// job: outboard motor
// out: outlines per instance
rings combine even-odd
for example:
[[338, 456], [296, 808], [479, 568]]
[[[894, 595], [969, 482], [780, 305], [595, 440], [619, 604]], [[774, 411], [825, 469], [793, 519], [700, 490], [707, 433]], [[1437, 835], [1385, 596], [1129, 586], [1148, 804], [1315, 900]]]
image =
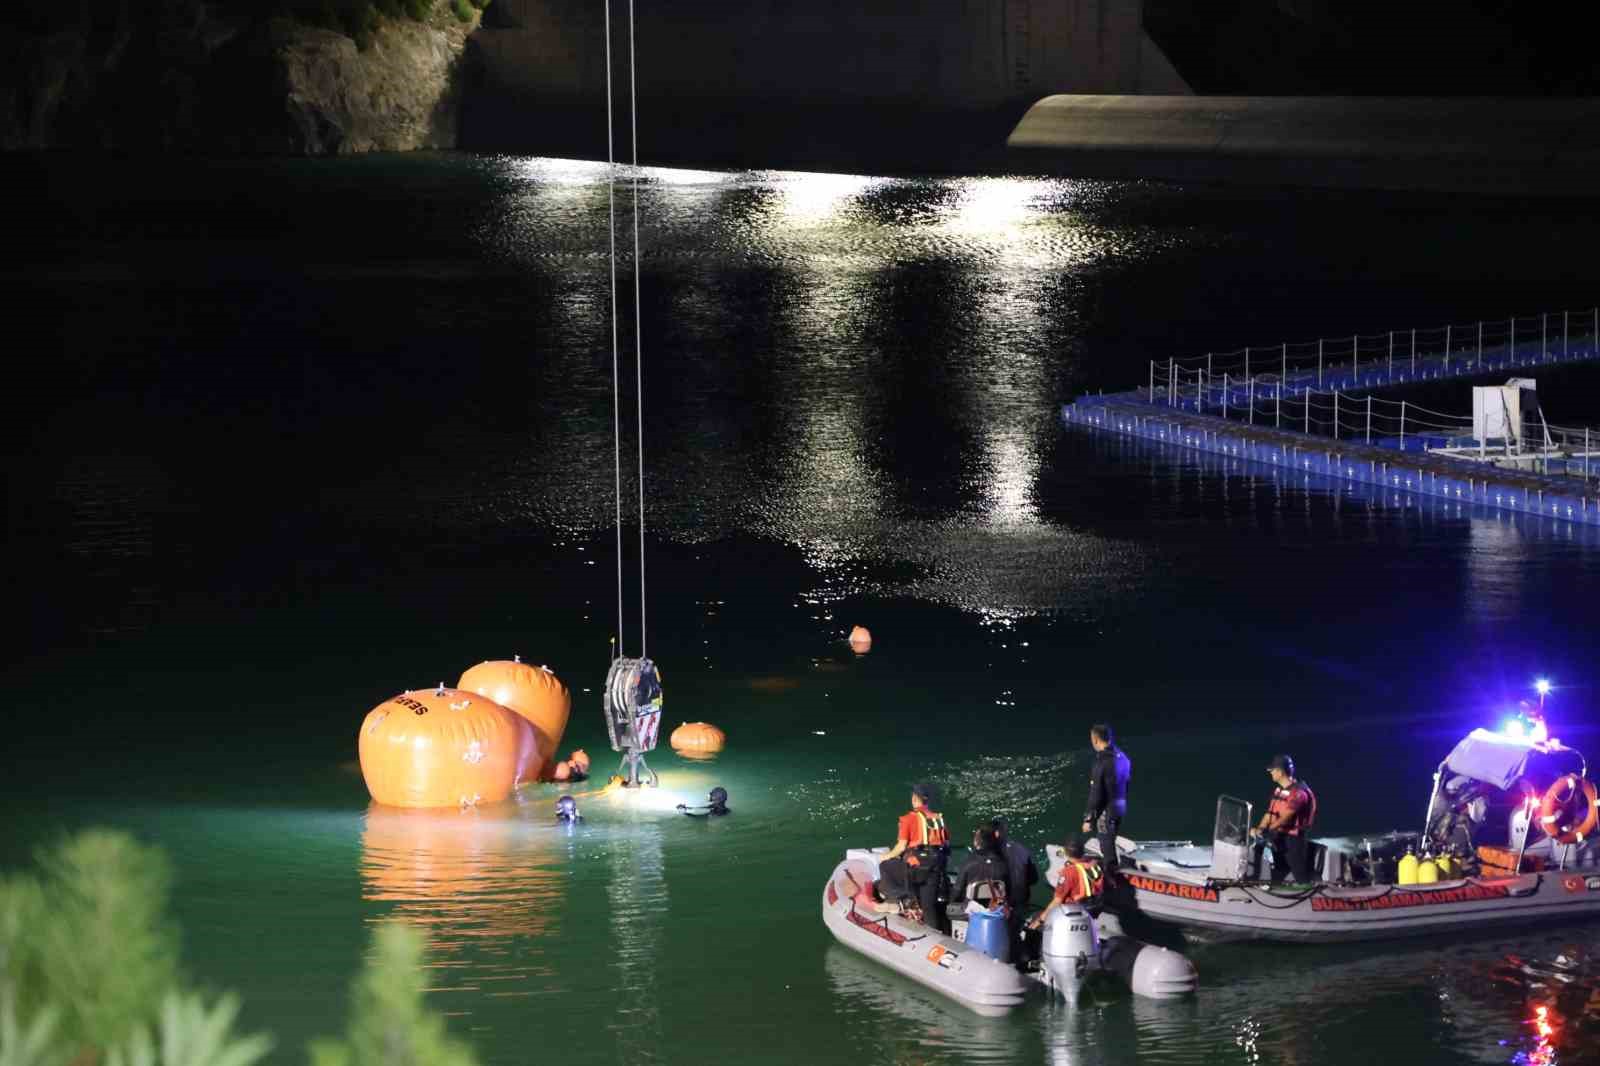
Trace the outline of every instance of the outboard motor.
[[1052, 913], [1046, 924], [1041, 943], [1041, 965], [1049, 976], [1049, 985], [1063, 995], [1069, 1003], [1076, 1004], [1083, 983], [1091, 970], [1099, 968], [1100, 946], [1098, 928], [1095, 920], [1086, 910], [1062, 908]]

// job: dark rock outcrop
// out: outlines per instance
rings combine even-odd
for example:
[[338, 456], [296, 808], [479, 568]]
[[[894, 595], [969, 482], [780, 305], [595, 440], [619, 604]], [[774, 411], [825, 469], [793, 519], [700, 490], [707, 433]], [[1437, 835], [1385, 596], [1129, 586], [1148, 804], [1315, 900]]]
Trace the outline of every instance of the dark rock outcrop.
[[471, 26], [456, 21], [444, 7], [431, 21], [382, 20], [365, 50], [344, 34], [276, 18], [229, 14], [196, 0], [69, 0], [43, 13], [13, 11], [0, 17], [0, 150], [59, 149], [131, 153], [184, 151], [205, 154], [317, 154], [456, 147], [460, 104], [461, 58]]

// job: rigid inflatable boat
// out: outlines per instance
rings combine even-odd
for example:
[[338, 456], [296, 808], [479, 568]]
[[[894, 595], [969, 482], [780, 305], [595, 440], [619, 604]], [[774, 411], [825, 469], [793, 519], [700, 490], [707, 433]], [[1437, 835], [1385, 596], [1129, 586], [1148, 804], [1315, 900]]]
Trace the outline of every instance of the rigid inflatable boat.
[[1137, 994], [1166, 999], [1194, 992], [1198, 978], [1190, 961], [1180, 954], [1125, 937], [1113, 914], [1096, 918], [1078, 908], [1057, 908], [1044, 927], [1038, 968], [1024, 972], [996, 955], [1007, 956], [1003, 920], [997, 933], [974, 931], [973, 925], [990, 926], [994, 914], [966, 915], [963, 900], [951, 912], [952, 935], [947, 936], [900, 913], [881, 913], [858, 902], [859, 891], [879, 878], [879, 858], [887, 849], [850, 849], [831, 874], [823, 890], [822, 909], [825, 924], [840, 943], [952, 999], [983, 1016], [1003, 1015], [1024, 1002], [1030, 991], [1043, 988], [1075, 1003], [1083, 984], [1100, 976], [1119, 979]]
[[[1235, 797], [1219, 796], [1211, 847], [1181, 841], [1117, 841], [1122, 867], [1116, 892], [1108, 894], [1108, 906], [1127, 916], [1138, 915], [1209, 938], [1326, 942], [1380, 939], [1510, 925], [1600, 917], [1600, 806], [1582, 754], [1553, 740], [1477, 729], [1461, 740], [1437, 769], [1422, 831], [1313, 838], [1311, 852], [1316, 884], [1274, 886], [1262, 876], [1270, 869], [1269, 849], [1251, 839], [1252, 805]], [[1448, 856], [1441, 874], [1433, 856]], [[1406, 876], [1407, 865], [1423, 874]]]

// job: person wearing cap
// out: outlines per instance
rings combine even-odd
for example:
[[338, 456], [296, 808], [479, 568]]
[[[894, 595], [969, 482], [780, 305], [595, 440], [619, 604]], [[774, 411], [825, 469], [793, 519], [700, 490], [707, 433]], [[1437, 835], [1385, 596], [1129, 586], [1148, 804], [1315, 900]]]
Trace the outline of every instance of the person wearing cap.
[[[1028, 929], [1039, 929], [1057, 907], [1072, 904], [1081, 904], [1089, 908], [1097, 908], [1104, 886], [1101, 866], [1093, 858], [1085, 856], [1081, 839], [1075, 836], [1064, 841], [1063, 848], [1067, 861], [1062, 869], [1052, 898], [1045, 908], [1028, 922]], [[1097, 909], [1092, 909], [1090, 913], [1098, 913]]]
[[1106, 724], [1094, 724], [1090, 731], [1090, 740], [1096, 756], [1090, 772], [1090, 791], [1081, 829], [1084, 834], [1095, 834], [1099, 840], [1103, 867], [1108, 877], [1116, 870], [1120, 862], [1116, 844], [1119, 827], [1127, 812], [1127, 789], [1131, 771], [1131, 762], [1115, 743], [1112, 728]]
[[[1040, 879], [1039, 871], [1030, 850], [1023, 844], [1010, 838], [1006, 817], [997, 815], [992, 818], [990, 826], [998, 842], [1007, 867], [1006, 881], [1007, 895], [1010, 906], [1008, 921], [1011, 942], [1015, 945], [1021, 933], [1025, 910], [1028, 904], [1032, 888]], [[1019, 967], [1023, 963], [1019, 957]]]
[[1270, 760], [1267, 769], [1275, 787], [1269, 807], [1256, 827], [1252, 828], [1252, 835], [1263, 838], [1273, 849], [1272, 884], [1280, 883], [1290, 874], [1297, 883], [1307, 884], [1312, 882], [1308, 834], [1314, 823], [1317, 806], [1314, 794], [1308, 785], [1296, 778], [1294, 761], [1288, 754], [1278, 754]]
[[911, 811], [899, 818], [896, 842], [880, 861], [879, 891], [885, 899], [894, 900], [915, 897], [921, 907], [923, 923], [943, 933], [949, 932], [949, 922], [939, 898], [941, 888], [945, 886], [949, 839], [942, 814], [938, 812], [937, 792], [930, 784], [916, 784], [911, 791]]

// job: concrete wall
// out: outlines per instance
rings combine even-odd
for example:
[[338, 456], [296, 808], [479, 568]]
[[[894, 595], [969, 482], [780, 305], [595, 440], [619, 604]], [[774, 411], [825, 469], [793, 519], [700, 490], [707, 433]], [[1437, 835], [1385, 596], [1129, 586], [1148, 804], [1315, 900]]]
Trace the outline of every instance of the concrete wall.
[[1522, 195], [1594, 195], [1596, 166], [1600, 164], [1600, 99], [1305, 97], [1241, 97], [1057, 95], [1035, 102], [1010, 134], [1007, 147], [1019, 166], [1087, 176], [1459, 191]]
[[[1183, 92], [1186, 87], [1141, 29], [1143, 0], [720, 0], [701, 4], [636, 5], [641, 136], [664, 148], [694, 133], [690, 126], [728, 124], [733, 135], [771, 118], [790, 126], [795, 136], [842, 136], [841, 119], [854, 115], [866, 140], [884, 123], [1011, 111], [1010, 122], [1039, 95], [1054, 92]], [[579, 110], [586, 122], [604, 111], [604, 5], [590, 0], [495, 0], [487, 25], [472, 38], [479, 75], [473, 91], [479, 114], [469, 123], [468, 140], [524, 140], [531, 149]], [[617, 99], [625, 104], [627, 65], [627, 5], [612, 2], [612, 40]], [[996, 147], [1002, 142], [1009, 123], [992, 132]], [[682, 117], [667, 102], [686, 107]]]

